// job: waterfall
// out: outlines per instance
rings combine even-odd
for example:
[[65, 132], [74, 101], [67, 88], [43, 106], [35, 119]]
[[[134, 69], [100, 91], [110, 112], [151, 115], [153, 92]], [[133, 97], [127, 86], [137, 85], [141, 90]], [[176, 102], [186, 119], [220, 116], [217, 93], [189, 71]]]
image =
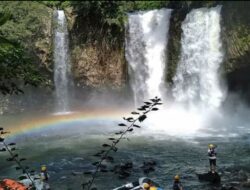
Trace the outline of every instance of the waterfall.
[[220, 85], [219, 69], [223, 60], [222, 43], [220, 37], [220, 17], [221, 5], [213, 8], [203, 8], [192, 10], [186, 17], [182, 25], [181, 53], [181, 57], [178, 65], [176, 74], [173, 80], [174, 81], [173, 94], [176, 101], [184, 103], [190, 106], [200, 106], [204, 108], [218, 108], [224, 99], [224, 92]]
[[[220, 37], [220, 16], [221, 6], [209, 8], [194, 9], [188, 14], [182, 24], [181, 51], [180, 58], [173, 81], [173, 85], [172, 89], [174, 101], [170, 102], [157, 113], [153, 113], [146, 123], [151, 134], [158, 131], [161, 135], [163, 132], [175, 136], [191, 136], [208, 129], [212, 118], [221, 116], [220, 112], [218, 108], [225, 97], [221, 84], [219, 72], [223, 60], [222, 43]], [[144, 12], [139, 12], [128, 15], [128, 24], [126, 40], [126, 56], [129, 66], [129, 76], [136, 103], [140, 103], [139, 101], [155, 96], [159, 96], [164, 98], [166, 86], [164, 83], [166, 67], [166, 50], [168, 38], [169, 19], [172, 11], [165, 9], [160, 10], [156, 10]]]
[[146, 100], [155, 96], [164, 97], [164, 91], [166, 88], [164, 85], [164, 77], [166, 62], [166, 50], [168, 38], [169, 21], [171, 14], [171, 9], [159, 9], [161, 10], [141, 11], [137, 12], [128, 14], [128, 23], [126, 37], [126, 58], [129, 65], [129, 70], [130, 84], [133, 91], [135, 104], [139, 104], [141, 101]]
[[56, 111], [59, 112], [65, 112], [69, 110], [69, 89], [70, 81], [69, 77], [70, 69], [69, 57], [68, 36], [67, 23], [64, 12], [65, 11], [59, 10], [55, 12], [55, 19], [54, 40], [54, 80], [56, 95]]

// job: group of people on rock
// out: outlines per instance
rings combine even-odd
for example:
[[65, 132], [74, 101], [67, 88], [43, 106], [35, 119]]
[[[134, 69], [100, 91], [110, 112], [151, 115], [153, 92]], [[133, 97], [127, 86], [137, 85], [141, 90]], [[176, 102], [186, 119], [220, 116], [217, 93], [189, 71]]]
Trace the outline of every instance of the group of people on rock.
[[[209, 159], [210, 171], [211, 173], [215, 173], [216, 169], [216, 152], [215, 150], [217, 146], [212, 144], [209, 144], [208, 147], [208, 155]], [[180, 176], [178, 175], [177, 174], [174, 178], [173, 186], [173, 190], [184, 190], [182, 185], [180, 181]], [[144, 183], [143, 186], [143, 190], [162, 190], [161, 188], [157, 187], [150, 183]]]

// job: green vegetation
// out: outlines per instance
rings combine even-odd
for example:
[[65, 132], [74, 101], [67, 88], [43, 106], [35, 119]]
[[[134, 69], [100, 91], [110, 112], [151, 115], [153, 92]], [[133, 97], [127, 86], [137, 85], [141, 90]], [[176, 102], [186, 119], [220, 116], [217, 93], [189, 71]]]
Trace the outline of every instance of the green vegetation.
[[[14, 22], [15, 18], [10, 12], [5, 10], [5, 13], [1, 8], [0, 17], [0, 24], [1, 28], [0, 35], [0, 74], [1, 72], [0, 79], [0, 92], [5, 95], [10, 94], [22, 92], [21, 87], [28, 84], [36, 86], [45, 80], [41, 76], [36, 67], [32, 62], [20, 42], [18, 35], [14, 34], [6, 30], [11, 30], [10, 22]], [[21, 28], [17, 28], [16, 32], [17, 30]]]
[[[79, 1], [73, 1], [68, 4], [68, 5], [73, 6], [73, 7], [77, 12], [81, 12], [86, 15], [89, 15], [90, 13], [95, 14], [99, 14], [100, 18], [99, 19], [103, 22], [108, 24], [109, 25], [115, 24], [120, 26], [121, 27], [125, 26], [124, 25], [124, 21], [126, 17], [126, 13], [129, 12], [134, 11], [138, 11], [156, 9], [166, 7], [167, 3], [167, 1], [87, 1], [83, 2]], [[65, 5], [65, 3], [61, 5]]]
[[[77, 28], [77, 30], [72, 32], [78, 33], [83, 30], [85, 34], [87, 33], [88, 35], [80, 35], [80, 42], [90, 42], [94, 41], [101, 42], [104, 37], [108, 43], [117, 47], [117, 45], [122, 45], [124, 41], [124, 29], [125, 23], [127, 19], [127, 13], [133, 11], [146, 10], [159, 8], [166, 7], [167, 3], [166, 1], [72, 1], [68, 3], [64, 2], [61, 4], [63, 8], [66, 8], [65, 5], [72, 7], [74, 12], [77, 16], [74, 28]], [[80, 23], [84, 20], [85, 24], [81, 27], [87, 26], [89, 29], [81, 28]]]
[[42, 82], [43, 80], [41, 76], [35, 67], [31, 62], [28, 57], [26, 57], [25, 53], [21, 47], [17, 44], [2, 41], [1, 39], [0, 44], [0, 74], [1, 72], [0, 81], [0, 92], [5, 95], [8, 94], [16, 93], [21, 92], [20, 87], [24, 84], [29, 84], [35, 86], [36, 86]]
[[0, 12], [7, 12], [11, 15], [9, 20], [2, 26], [1, 25], [0, 34], [10, 40], [14, 41], [19, 42], [26, 48], [28, 48], [36, 42], [40, 38], [44, 38], [45, 36], [43, 31], [46, 27], [45, 23], [51, 20], [47, 7], [36, 2], [32, 2], [26, 1], [22, 2], [16, 1], [7, 2], [3, 0], [0, 4]]

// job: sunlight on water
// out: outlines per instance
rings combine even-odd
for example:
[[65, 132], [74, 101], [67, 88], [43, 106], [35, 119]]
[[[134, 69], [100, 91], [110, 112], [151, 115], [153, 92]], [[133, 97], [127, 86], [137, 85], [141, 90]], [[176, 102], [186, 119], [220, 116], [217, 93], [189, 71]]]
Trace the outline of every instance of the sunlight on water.
[[67, 115], [75, 113], [75, 112], [68, 111], [65, 111], [61, 112], [56, 112], [51, 115]]
[[202, 126], [202, 117], [195, 110], [191, 111], [188, 111], [180, 107], [174, 106], [176, 107], [161, 110], [154, 114], [150, 115], [149, 122], [150, 130], [157, 133], [161, 131], [163, 136], [164, 134], [179, 137], [183, 137], [188, 136], [195, 135]]

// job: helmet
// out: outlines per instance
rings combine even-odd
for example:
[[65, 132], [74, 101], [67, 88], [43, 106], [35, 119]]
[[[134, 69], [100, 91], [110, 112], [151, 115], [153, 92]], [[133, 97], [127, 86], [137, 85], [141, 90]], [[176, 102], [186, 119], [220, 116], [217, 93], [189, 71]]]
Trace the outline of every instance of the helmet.
[[147, 183], [144, 183], [143, 186], [144, 189], [146, 189], [150, 187], [151, 186]]
[[175, 180], [179, 180], [180, 178], [179, 174], [178, 176], [177, 174], [174, 178]]
[[41, 167], [41, 171], [46, 171], [46, 169], [47, 169], [45, 165], [42, 165]]
[[215, 146], [213, 144], [209, 144], [209, 148], [213, 148]]

